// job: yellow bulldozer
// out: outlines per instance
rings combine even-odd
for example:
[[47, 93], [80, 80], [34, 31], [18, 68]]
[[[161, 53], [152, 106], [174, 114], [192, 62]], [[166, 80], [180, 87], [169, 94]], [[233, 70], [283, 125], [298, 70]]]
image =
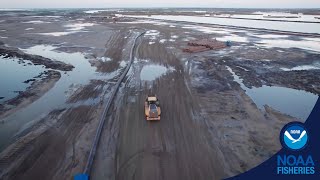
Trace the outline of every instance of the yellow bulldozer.
[[146, 120], [151, 121], [159, 121], [160, 119], [161, 112], [160, 105], [159, 101], [155, 95], [148, 95], [145, 102], [145, 112]]

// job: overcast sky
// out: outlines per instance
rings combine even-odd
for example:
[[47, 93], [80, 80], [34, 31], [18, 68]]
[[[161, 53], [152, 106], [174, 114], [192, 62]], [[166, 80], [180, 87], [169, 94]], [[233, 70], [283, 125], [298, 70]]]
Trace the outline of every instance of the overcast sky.
[[1, 8], [96, 8], [129, 7], [206, 7], [229, 8], [320, 8], [320, 0], [163, 0], [159, 1], [149, 0], [49, 0], [51, 1], [43, 0], [0, 0]]

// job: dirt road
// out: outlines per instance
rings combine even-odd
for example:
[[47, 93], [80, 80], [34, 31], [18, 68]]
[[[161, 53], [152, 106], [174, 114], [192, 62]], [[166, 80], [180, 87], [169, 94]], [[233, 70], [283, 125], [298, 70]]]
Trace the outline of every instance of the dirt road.
[[[147, 41], [142, 40], [136, 54], [138, 61], [132, 68], [132, 73], [127, 82], [128, 85], [122, 89], [126, 92], [119, 109], [119, 115], [115, 118], [120, 122], [119, 131], [119, 138], [115, 158], [115, 179], [200, 179], [221, 179], [224, 175], [223, 164], [216, 162], [221, 162], [218, 149], [211, 148], [206, 139], [207, 131], [196, 119], [198, 107], [194, 106], [193, 99], [185, 83], [185, 80], [183, 67], [176, 57], [168, 52], [163, 45], [157, 44], [153, 46], [149, 46]], [[161, 64], [164, 66], [174, 67], [174, 71], [165, 75], [153, 82], [142, 81], [140, 78], [141, 65], [138, 59], [149, 59], [149, 64]], [[160, 101], [163, 114], [160, 122], [147, 122], [144, 115], [143, 106], [146, 97], [149, 93], [153, 93], [157, 95]], [[97, 172], [93, 172], [93, 179], [101, 179], [101, 173]], [[101, 161], [99, 154], [95, 163]], [[106, 142], [102, 139], [101, 146]], [[102, 171], [101, 167], [95, 170]], [[105, 168], [104, 171], [110, 171]]]
[[[146, 34], [140, 43], [137, 50], [135, 62], [131, 70], [131, 74], [122, 89], [123, 97], [120, 97], [109, 120], [109, 125], [105, 129], [92, 173], [92, 179], [212, 179], [219, 179], [232, 176], [245, 171], [257, 165], [277, 151], [280, 146], [277, 140], [280, 129], [285, 123], [294, 120], [294, 118], [281, 114], [268, 107], [266, 111], [262, 113], [233, 79], [232, 75], [227, 70], [225, 61], [210, 57], [206, 54], [202, 56], [197, 54], [186, 56], [174, 50], [170, 50], [167, 46], [175, 46], [182, 42], [164, 44], [157, 40], [153, 43]], [[143, 110], [143, 104], [147, 94], [155, 94], [159, 97], [163, 113], [160, 122], [146, 122]], [[143, 74], [146, 67], [153, 69], [152, 71], [159, 71], [151, 65], [166, 67], [166, 73], [159, 78], [155, 78], [149, 82]], [[179, 33], [157, 27], [163, 36], [172, 37], [172, 33]], [[195, 67], [190, 71], [186, 65], [185, 58], [190, 59], [190, 64]], [[236, 45], [233, 49], [240, 48]], [[151, 29], [156, 27], [147, 27]]]

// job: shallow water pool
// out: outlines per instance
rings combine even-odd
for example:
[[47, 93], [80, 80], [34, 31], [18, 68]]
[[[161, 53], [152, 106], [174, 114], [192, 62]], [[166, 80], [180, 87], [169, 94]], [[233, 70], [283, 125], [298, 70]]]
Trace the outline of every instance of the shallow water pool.
[[31, 83], [32, 82], [26, 83], [23, 82], [30, 79], [32, 79], [37, 76], [41, 73], [45, 71], [44, 67], [39, 65], [35, 66], [29, 61], [24, 61], [24, 62], [16, 58], [5, 58], [2, 56], [0, 56], [0, 86], [1, 84], [0, 93], [0, 104], [4, 102], [17, 96], [19, 91], [25, 91], [27, 87], [29, 87]]
[[168, 68], [164, 66], [158, 65], [147, 65], [143, 67], [140, 74], [140, 79], [144, 81], [152, 81], [158, 78], [167, 73], [167, 72], [173, 70], [170, 68]]
[[234, 73], [230, 67], [226, 67], [233, 76], [235, 81], [240, 84], [241, 87], [260, 109], [264, 109], [264, 105], [267, 105], [283, 113], [300, 119], [304, 121], [308, 118], [318, 98], [318, 96], [314, 94], [305, 91], [282, 87], [271, 86], [267, 86], [263, 85], [262, 87], [256, 88], [254, 87], [250, 89], [245, 86], [242, 79]]

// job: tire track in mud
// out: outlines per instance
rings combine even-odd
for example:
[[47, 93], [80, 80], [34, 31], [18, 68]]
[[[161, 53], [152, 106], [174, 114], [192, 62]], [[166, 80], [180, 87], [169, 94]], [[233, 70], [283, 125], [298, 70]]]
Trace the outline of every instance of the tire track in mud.
[[130, 61], [126, 68], [122, 74], [117, 82], [113, 91], [107, 102], [103, 112], [100, 118], [99, 124], [97, 129], [96, 133], [90, 152], [85, 168], [83, 173], [86, 174], [90, 175], [90, 174], [95, 156], [99, 142], [103, 128], [103, 126], [106, 120], [107, 114], [115, 96], [116, 96], [118, 90], [122, 82], [126, 76], [134, 60], [133, 55], [136, 46], [136, 42], [138, 38], [142, 36], [145, 32], [141, 33], [134, 39], [134, 41], [133, 46], [132, 46], [130, 54]]

